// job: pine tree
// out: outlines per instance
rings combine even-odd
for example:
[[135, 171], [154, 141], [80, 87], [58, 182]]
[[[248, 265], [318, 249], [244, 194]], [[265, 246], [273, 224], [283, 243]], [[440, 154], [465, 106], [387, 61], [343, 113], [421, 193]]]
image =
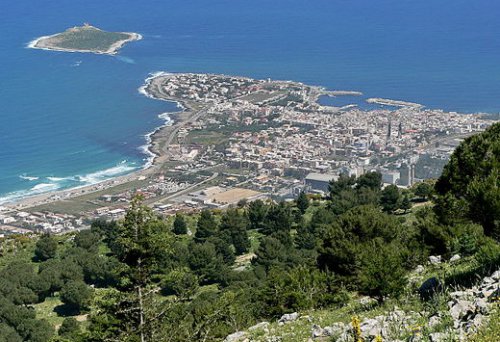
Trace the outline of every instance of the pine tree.
[[220, 229], [221, 233], [226, 232], [230, 239], [235, 249], [236, 255], [240, 255], [246, 253], [250, 246], [250, 242], [248, 237], [247, 230], [248, 222], [246, 216], [237, 209], [228, 209], [222, 218]]
[[57, 253], [57, 242], [53, 236], [49, 234], [45, 234], [37, 241], [35, 251], [35, 258], [40, 261], [45, 261], [55, 257]]
[[392, 212], [398, 209], [400, 205], [401, 197], [399, 190], [399, 188], [395, 185], [390, 185], [388, 186], [382, 190], [381, 198], [380, 200], [382, 207], [385, 212]]
[[163, 255], [167, 254], [171, 251], [173, 240], [165, 223], [155, 216], [151, 209], [141, 204], [141, 197], [135, 197], [132, 202], [123, 222], [117, 225], [116, 256], [122, 264], [117, 267], [120, 277], [119, 291], [113, 292], [105, 301], [101, 299], [99, 314], [93, 318], [90, 330], [95, 336], [94, 340], [146, 341], [155, 341], [158, 333], [157, 326], [160, 323], [156, 320], [161, 316], [162, 306], [167, 304], [158, 303], [156, 296], [156, 285], [151, 284], [160, 271], [157, 267]]
[[194, 237], [194, 241], [198, 243], [202, 243], [206, 241], [210, 237], [215, 235], [217, 231], [217, 224], [213, 215], [210, 210], [203, 210], [200, 215], [197, 222], [197, 229]]
[[267, 211], [267, 207], [262, 200], [251, 201], [248, 208], [249, 229], [254, 229], [259, 230], [263, 228], [263, 226]]
[[187, 225], [184, 216], [180, 214], [176, 214], [175, 219], [173, 225], [173, 230], [174, 234], [178, 235], [182, 235], [187, 234]]
[[309, 200], [307, 196], [304, 191], [301, 191], [296, 201], [297, 207], [302, 215], [305, 213], [309, 206]]
[[401, 203], [401, 209], [404, 210], [405, 213], [412, 208], [411, 202], [408, 195], [405, 195]]

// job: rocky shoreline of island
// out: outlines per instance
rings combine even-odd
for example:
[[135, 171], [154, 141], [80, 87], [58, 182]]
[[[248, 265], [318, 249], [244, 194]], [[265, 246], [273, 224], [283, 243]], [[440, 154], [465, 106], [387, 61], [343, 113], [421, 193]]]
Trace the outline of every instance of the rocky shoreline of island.
[[[86, 23], [84, 26], [71, 28], [61, 33], [39, 37], [31, 41], [27, 44], [27, 48], [51, 51], [55, 51], [75, 53], [90, 53], [108, 55], [116, 55], [121, 48], [127, 43], [143, 39], [143, 35], [132, 32], [107, 32]], [[81, 41], [83, 43], [88, 44], [88, 33], [91, 33], [99, 37], [107, 35], [111, 35], [116, 38], [105, 47], [98, 47], [92, 48], [84, 46], [84, 44], [80, 47], [66, 47], [60, 45], [69, 41], [72, 44], [77, 44]], [[119, 35], [121, 38], [117, 39]]]

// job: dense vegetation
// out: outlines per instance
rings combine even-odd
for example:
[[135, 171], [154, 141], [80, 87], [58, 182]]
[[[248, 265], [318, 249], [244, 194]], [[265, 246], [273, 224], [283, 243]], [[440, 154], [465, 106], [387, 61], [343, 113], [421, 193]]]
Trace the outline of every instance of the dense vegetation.
[[[429, 183], [421, 183], [409, 191], [390, 186], [382, 189], [380, 173], [368, 173], [358, 178], [343, 176], [331, 184], [328, 198], [309, 197], [302, 192], [294, 203], [256, 201], [223, 211], [204, 210], [200, 213], [166, 218], [158, 217], [137, 198], [132, 203], [124, 220], [117, 222], [95, 221], [91, 230], [63, 236], [42, 235], [31, 251], [31, 259], [20, 257], [0, 268], [0, 341], [213, 341], [265, 319], [273, 319], [285, 313], [316, 308], [334, 308], [343, 305], [353, 293], [372, 296], [381, 304], [389, 298], [397, 298], [405, 292], [409, 272], [434, 253], [448, 257], [456, 253], [479, 260], [475, 273], [488, 270], [500, 264], [500, 248], [498, 244], [498, 166], [500, 125], [496, 125], [482, 135], [467, 140], [457, 149], [436, 187], [437, 195]], [[56, 297], [62, 302], [55, 310], [66, 319], [56, 328], [36, 315], [32, 306]], [[436, 209], [425, 205], [417, 210], [413, 205], [430, 197], [435, 197]], [[481, 201], [480, 209], [474, 201]], [[484, 210], [479, 217], [476, 210]]]
[[84, 26], [82, 27], [70, 29], [52, 38], [48, 38], [48, 42], [54, 47], [59, 48], [79, 50], [106, 51], [114, 44], [122, 40], [125, 40], [131, 38], [128, 34], [116, 32], [107, 32], [91, 27]]

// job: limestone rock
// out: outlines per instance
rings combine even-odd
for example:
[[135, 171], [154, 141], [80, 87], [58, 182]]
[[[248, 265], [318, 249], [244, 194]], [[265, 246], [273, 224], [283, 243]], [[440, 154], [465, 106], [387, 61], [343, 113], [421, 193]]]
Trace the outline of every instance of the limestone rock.
[[472, 303], [472, 302], [465, 300], [458, 300], [453, 304], [451, 305], [450, 310], [450, 314], [455, 321], [458, 321], [468, 317], [469, 316], [475, 312], [474, 307]]
[[312, 338], [315, 338], [322, 337], [326, 336], [323, 328], [321, 328], [321, 326], [315, 324], [315, 325], [312, 326]]
[[433, 333], [432, 332], [429, 336], [429, 338], [431, 342], [442, 342], [447, 340], [447, 337], [445, 333], [437, 332]]
[[489, 313], [490, 309], [490, 308], [487, 302], [484, 298], [476, 298], [473, 303], [474, 307], [476, 308], [476, 312], [480, 313], [481, 314], [486, 315]]
[[498, 270], [492, 274], [491, 277], [493, 279], [496, 281], [500, 281], [500, 270]]
[[429, 318], [428, 326], [429, 328], [433, 328], [440, 324], [442, 321], [442, 319], [438, 316], [433, 316]]
[[248, 333], [243, 331], [239, 331], [232, 334], [228, 335], [224, 341], [225, 342], [242, 342], [246, 340], [247, 340], [248, 334]]
[[266, 332], [270, 331], [268, 329], [270, 323], [265, 321], [257, 324], [247, 329], [250, 331], [262, 330]]
[[416, 267], [414, 272], [417, 274], [420, 274], [424, 272], [425, 270], [424, 266], [420, 265], [416, 265], [418, 266]]
[[285, 324], [286, 323], [292, 322], [298, 319], [299, 318], [299, 314], [296, 312], [289, 314], [285, 314], [278, 320], [278, 324], [281, 325]]
[[429, 256], [429, 261], [432, 265], [436, 265], [441, 263], [442, 262], [442, 258], [439, 254], [438, 256]]

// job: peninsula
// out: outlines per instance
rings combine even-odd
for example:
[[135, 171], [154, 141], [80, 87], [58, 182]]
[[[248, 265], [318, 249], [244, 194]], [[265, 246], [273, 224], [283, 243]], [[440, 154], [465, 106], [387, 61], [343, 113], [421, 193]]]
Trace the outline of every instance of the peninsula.
[[129, 42], [142, 39], [141, 34], [126, 32], [107, 32], [86, 23], [83, 26], [70, 28], [64, 32], [48, 36], [41, 37], [29, 43], [28, 47], [31, 48], [49, 50], [71, 52], [87, 52], [91, 53], [112, 55], [116, 54], [123, 45]]
[[[444, 164], [460, 141], [465, 137], [484, 130], [494, 122], [478, 114], [466, 115], [428, 108], [409, 102], [375, 98], [369, 101], [389, 105], [364, 109], [355, 104], [339, 107], [321, 105], [317, 100], [322, 96], [362, 95], [355, 91], [331, 90], [294, 81], [262, 80], [230, 75], [158, 72], [150, 76], [139, 90], [144, 95], [157, 100], [177, 102], [182, 111], [159, 114], [166, 123], [146, 136], [148, 160], [145, 168], [136, 172], [79, 188], [41, 194], [23, 200], [8, 206], [11, 211], [44, 212], [75, 215], [85, 220], [116, 217], [121, 214], [135, 193], [141, 193], [160, 214], [167, 214], [181, 210], [193, 210], [207, 207], [221, 207], [256, 196], [286, 197], [298, 187], [310, 186], [313, 192], [328, 191], [328, 181], [343, 173], [357, 175], [374, 170], [380, 172], [385, 183], [407, 188], [425, 179], [438, 177]], [[52, 231], [63, 230], [48, 219], [26, 222], [21, 219], [11, 223], [13, 229], [44, 224]], [[198, 193], [206, 189], [217, 192], [208, 196]]]

